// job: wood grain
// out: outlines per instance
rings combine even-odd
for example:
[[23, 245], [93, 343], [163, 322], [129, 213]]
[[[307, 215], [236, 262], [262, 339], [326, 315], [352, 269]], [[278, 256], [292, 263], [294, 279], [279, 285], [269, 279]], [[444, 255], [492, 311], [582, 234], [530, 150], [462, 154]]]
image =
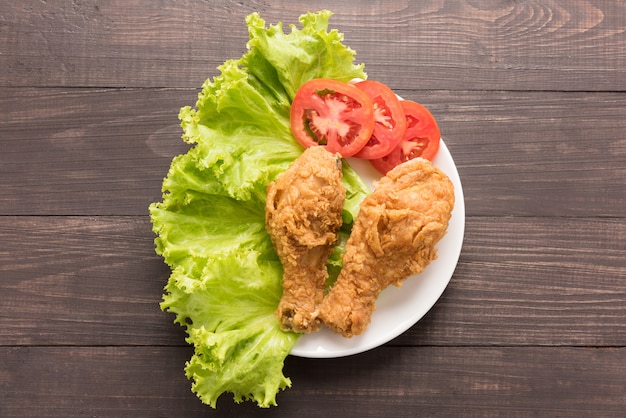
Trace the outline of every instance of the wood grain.
[[[623, 216], [626, 202], [626, 120], [623, 116], [626, 105], [626, 96], [618, 93], [549, 92], [467, 92], [417, 91], [408, 89], [399, 91], [404, 97], [424, 103], [435, 115], [461, 175], [468, 216]], [[159, 89], [65, 89], [4, 88], [0, 92], [4, 98], [0, 105], [0, 214], [49, 215], [145, 215], [149, 204], [161, 199], [161, 184], [173, 156], [186, 151], [187, 147], [180, 139], [178, 112], [182, 105], [195, 105], [197, 90]]]
[[0, 110], [0, 214], [64, 214], [85, 215], [124, 214], [145, 215], [149, 203], [161, 199], [161, 184], [173, 156], [186, 151], [188, 147], [180, 139], [182, 132], [179, 126], [178, 113], [181, 106], [195, 104], [197, 92], [189, 90], [161, 89], [148, 91], [132, 89], [4, 89]]
[[594, 218], [473, 218], [467, 218], [465, 238], [460, 260], [450, 284], [441, 299], [423, 321], [396, 340], [394, 344], [444, 344], [480, 345], [487, 341], [494, 345], [529, 345], [624, 346], [626, 342], [626, 240], [626, 222], [622, 219]]
[[182, 331], [172, 325], [172, 318], [160, 311], [159, 304], [170, 271], [155, 253], [150, 223], [147, 217], [111, 218], [93, 217], [0, 217], [0, 275], [3, 279], [3, 315], [0, 320], [0, 345], [12, 344], [23, 345], [94, 345], [117, 344], [129, 345], [158, 343], [185, 345]]
[[[622, 220], [586, 218], [492, 218], [468, 217], [464, 248], [454, 276], [444, 295], [427, 317], [391, 344], [400, 346], [441, 345], [472, 345], [625, 346], [626, 341], [626, 224]], [[148, 217], [0, 217], [0, 275], [3, 279], [3, 314], [0, 318], [0, 345], [185, 345], [182, 329], [172, 323], [173, 316], [160, 312], [158, 305], [170, 271], [154, 253], [153, 237]]]
[[[403, 0], [363, 3], [356, 7], [349, 3], [324, 0], [315, 3], [315, 9], [327, 8], [336, 12], [330, 25], [345, 33], [345, 42], [358, 52], [358, 59], [365, 63], [371, 77], [390, 83], [395, 89], [409, 85], [419, 89], [489, 90], [542, 90], [625, 91], [626, 87], [625, 21], [626, 7], [624, 3], [610, 0], [498, 1], [481, 0], [414, 2]], [[244, 51], [248, 37], [244, 19], [250, 12], [259, 11], [269, 24], [297, 22], [298, 15], [312, 9], [308, 1], [228, 1], [212, 2], [151, 0], [133, 1], [90, 1], [80, 5], [59, 1], [28, 1], [0, 3], [0, 26], [3, 36], [0, 52], [0, 86], [180, 87], [195, 88], [226, 59], [239, 57]]]
[[389, 347], [346, 358], [330, 360], [313, 360], [290, 357], [286, 358], [285, 371], [293, 386], [277, 395], [278, 407], [263, 411], [250, 402], [234, 405], [231, 395], [225, 394], [218, 400], [218, 410], [211, 410], [194, 397], [183, 373], [183, 363], [191, 354], [189, 349], [182, 347], [0, 347], [0, 374], [5, 390], [0, 393], [0, 414], [4, 417], [112, 416], [119, 417], [143, 416], [160, 417], [172, 416], [285, 417], [301, 416], [325, 418], [329, 416], [502, 416], [617, 417], [622, 411], [626, 369], [624, 362], [625, 349], [565, 348], [522, 348], [430, 347], [407, 349]]

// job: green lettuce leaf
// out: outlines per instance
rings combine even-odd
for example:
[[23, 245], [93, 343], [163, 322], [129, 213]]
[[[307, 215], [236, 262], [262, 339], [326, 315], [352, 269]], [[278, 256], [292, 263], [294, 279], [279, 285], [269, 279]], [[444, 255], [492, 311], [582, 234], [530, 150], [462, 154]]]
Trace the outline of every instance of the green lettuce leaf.
[[[204, 403], [216, 407], [218, 398], [225, 392], [232, 393], [236, 402], [250, 399], [262, 407], [276, 405], [276, 394], [292, 384], [282, 371], [285, 359], [299, 338], [298, 334], [283, 332], [274, 313], [281, 296], [282, 267], [264, 227], [266, 187], [304, 151], [291, 134], [289, 116], [291, 100], [301, 84], [317, 76], [347, 81], [355, 77], [366, 78], [362, 65], [354, 65], [354, 52], [342, 44], [342, 35], [335, 30], [328, 31], [329, 11], [301, 15], [302, 30], [291, 26], [291, 33], [284, 34], [280, 23], [266, 28], [264, 21], [255, 13], [247, 17], [250, 38], [247, 52], [240, 59], [227, 61], [218, 68], [220, 74], [204, 83], [195, 107], [184, 106], [179, 113], [184, 141], [191, 145], [188, 152], [174, 158], [163, 184], [163, 200], [150, 205], [150, 215], [156, 237], [156, 251], [172, 269], [160, 308], [175, 315], [174, 322], [186, 328], [187, 342], [194, 346], [194, 352], [185, 369], [193, 390]], [[344, 183], [347, 192], [341, 241], [328, 263], [331, 280], [340, 271], [343, 246], [360, 202], [368, 192], [367, 187], [349, 166], [344, 164]]]

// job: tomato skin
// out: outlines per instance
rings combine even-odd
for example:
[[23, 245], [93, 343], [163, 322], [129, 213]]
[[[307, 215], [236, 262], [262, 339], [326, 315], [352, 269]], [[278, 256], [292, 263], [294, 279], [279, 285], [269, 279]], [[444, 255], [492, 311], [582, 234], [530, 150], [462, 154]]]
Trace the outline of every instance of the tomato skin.
[[347, 83], [330, 79], [313, 79], [303, 84], [296, 94], [292, 103], [290, 118], [291, 129], [295, 138], [302, 146], [307, 147], [319, 145], [325, 147], [327, 151], [340, 154], [345, 158], [352, 156], [358, 152], [368, 141], [374, 129], [374, 108], [372, 102], [366, 93]]
[[401, 104], [405, 112], [407, 123], [407, 129], [401, 142], [387, 155], [381, 158], [371, 160], [371, 164], [380, 172], [384, 174], [396, 166], [411, 159], [421, 157], [432, 161], [440, 147], [440, 131], [435, 119], [428, 109], [416, 102], [407, 100], [402, 100]]
[[375, 125], [373, 133], [366, 145], [354, 156], [365, 159], [374, 159], [382, 157], [390, 153], [400, 142], [403, 138], [406, 131], [407, 125], [404, 111], [397, 96], [389, 87], [382, 83], [370, 80], [366, 80], [355, 84], [356, 87], [364, 91], [372, 100], [374, 107], [374, 113]]

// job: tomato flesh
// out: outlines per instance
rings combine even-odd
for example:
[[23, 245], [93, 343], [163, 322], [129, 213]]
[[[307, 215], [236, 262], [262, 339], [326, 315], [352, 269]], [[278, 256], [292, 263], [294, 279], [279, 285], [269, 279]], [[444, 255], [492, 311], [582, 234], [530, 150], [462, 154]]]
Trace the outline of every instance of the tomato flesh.
[[296, 94], [292, 103], [290, 117], [291, 131], [298, 142], [304, 147], [321, 146], [333, 153], [339, 153], [343, 158], [354, 157], [368, 159], [377, 170], [385, 174], [394, 167], [408, 160], [420, 157], [432, 160], [438, 151], [440, 143], [440, 133], [439, 128], [432, 114], [422, 105], [413, 101], [401, 100], [384, 84], [369, 80], [359, 82], [355, 85], [331, 79], [313, 79], [303, 84]]
[[358, 152], [368, 141], [374, 129], [374, 107], [372, 102], [366, 94], [350, 84], [330, 79], [314, 79], [303, 84], [297, 92], [292, 104], [290, 117], [291, 129], [294, 136], [299, 143], [305, 147], [316, 146], [324, 146], [329, 152], [341, 154], [343, 158], [352, 156]]
[[404, 110], [407, 123], [407, 129], [401, 141], [390, 153], [383, 157], [371, 160], [372, 165], [380, 172], [384, 174], [396, 166], [406, 161], [419, 157], [431, 160], [435, 157], [440, 145], [440, 130], [433, 116], [425, 107], [418, 103], [406, 100], [400, 102]]
[[402, 140], [407, 128], [406, 119], [400, 101], [392, 90], [387, 86], [379, 82], [370, 80], [366, 80], [355, 84], [356, 87], [364, 91], [372, 100], [374, 108], [374, 118], [375, 124], [373, 133], [366, 145], [355, 155], [355, 157], [367, 159], [373, 159], [382, 157], [390, 153], [399, 143]]

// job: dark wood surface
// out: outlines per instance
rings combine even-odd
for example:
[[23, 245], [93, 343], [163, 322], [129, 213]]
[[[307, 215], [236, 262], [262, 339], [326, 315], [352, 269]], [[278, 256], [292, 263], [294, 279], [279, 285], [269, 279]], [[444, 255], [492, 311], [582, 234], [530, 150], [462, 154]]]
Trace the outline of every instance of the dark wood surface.
[[[626, 404], [626, 3], [611, 0], [372, 2], [342, 1], [43, 1], [0, 2], [0, 417], [179, 417], [248, 416], [297, 417], [372, 416], [623, 416]], [[215, 66], [244, 52], [247, 35], [243, 17], [257, 10], [268, 23], [294, 22], [303, 12], [322, 8], [335, 11], [331, 26], [340, 30], [371, 78], [386, 82], [404, 97], [425, 103], [435, 114], [460, 173], [466, 200], [466, 234], [459, 263], [445, 294], [425, 317], [401, 336], [377, 349], [348, 358], [316, 360], [288, 356], [284, 370], [294, 386], [278, 395], [279, 406], [263, 411], [251, 403], [237, 405], [225, 394], [214, 411], [191, 394], [182, 366], [192, 353], [171, 315], [159, 311], [159, 301], [170, 270], [155, 253], [147, 205], [160, 199], [161, 182], [173, 156], [185, 150], [177, 117], [180, 106], [193, 105], [203, 80], [217, 74]]]

